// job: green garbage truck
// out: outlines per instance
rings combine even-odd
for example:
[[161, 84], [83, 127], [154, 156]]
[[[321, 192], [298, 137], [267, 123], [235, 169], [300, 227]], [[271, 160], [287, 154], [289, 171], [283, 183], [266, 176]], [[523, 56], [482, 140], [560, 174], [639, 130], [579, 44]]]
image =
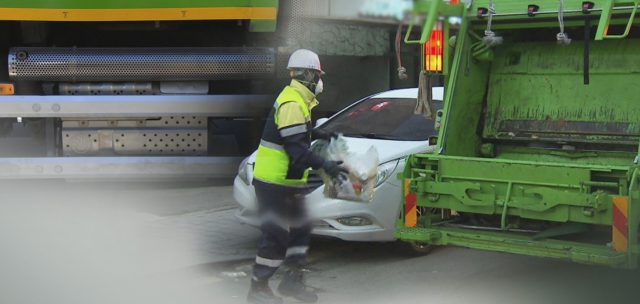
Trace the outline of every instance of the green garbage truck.
[[[640, 135], [640, 28], [640, 17], [636, 13], [640, 0], [536, 0], [527, 2], [510, 0], [458, 1], [416, 0], [412, 9], [405, 43], [424, 44], [425, 61], [433, 62], [432, 48], [427, 47], [436, 32], [442, 36], [441, 65], [441, 71], [424, 70], [424, 74], [438, 73], [445, 76], [445, 95], [443, 109], [435, 113], [435, 123], [439, 130], [436, 153], [410, 155], [400, 178], [404, 181], [403, 204], [395, 233], [398, 239], [422, 245], [449, 245], [559, 259], [618, 268], [637, 268], [639, 254], [638, 237], [640, 218], [640, 173], [638, 164]], [[451, 20], [459, 20], [454, 27]]]

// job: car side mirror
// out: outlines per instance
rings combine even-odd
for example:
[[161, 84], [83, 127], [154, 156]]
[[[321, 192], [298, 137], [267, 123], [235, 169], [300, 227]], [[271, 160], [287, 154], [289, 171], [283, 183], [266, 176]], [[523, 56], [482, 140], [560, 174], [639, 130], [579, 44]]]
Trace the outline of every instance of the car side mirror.
[[320, 126], [329, 120], [328, 118], [318, 118], [316, 122], [315, 127], [319, 127]]

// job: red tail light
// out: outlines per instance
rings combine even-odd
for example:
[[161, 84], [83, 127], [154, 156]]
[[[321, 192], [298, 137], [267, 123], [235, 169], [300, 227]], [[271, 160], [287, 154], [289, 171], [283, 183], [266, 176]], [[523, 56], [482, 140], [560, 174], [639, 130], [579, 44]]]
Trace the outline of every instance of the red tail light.
[[430, 36], [429, 40], [425, 43], [423, 47], [424, 53], [424, 70], [431, 72], [441, 72], [443, 69], [443, 58], [444, 40], [442, 28], [438, 27], [433, 29]]

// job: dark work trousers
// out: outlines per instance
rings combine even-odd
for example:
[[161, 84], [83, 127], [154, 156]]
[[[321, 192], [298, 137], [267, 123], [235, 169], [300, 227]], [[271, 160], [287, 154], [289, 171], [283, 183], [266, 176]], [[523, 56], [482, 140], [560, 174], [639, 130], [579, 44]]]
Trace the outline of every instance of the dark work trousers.
[[312, 227], [308, 219], [305, 206], [305, 189], [268, 184], [254, 179], [254, 185], [259, 208], [259, 214], [263, 222], [261, 226], [262, 234], [259, 244], [256, 260], [253, 269], [254, 280], [265, 281], [272, 277], [281, 264], [288, 268], [298, 268], [303, 266], [309, 246]]

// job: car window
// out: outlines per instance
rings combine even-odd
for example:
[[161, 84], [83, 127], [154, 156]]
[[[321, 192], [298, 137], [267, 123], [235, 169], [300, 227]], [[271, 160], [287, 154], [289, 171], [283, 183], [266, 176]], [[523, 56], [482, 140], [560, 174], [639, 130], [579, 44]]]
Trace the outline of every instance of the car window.
[[[438, 134], [434, 129], [434, 121], [426, 119], [423, 115], [417, 115], [413, 113], [416, 106], [416, 98], [368, 98], [356, 104], [337, 115], [320, 127], [327, 130], [343, 134], [349, 137], [360, 137], [382, 139], [410, 141], [425, 140], [430, 136], [434, 136]], [[442, 108], [442, 101], [434, 101], [434, 112]]]

